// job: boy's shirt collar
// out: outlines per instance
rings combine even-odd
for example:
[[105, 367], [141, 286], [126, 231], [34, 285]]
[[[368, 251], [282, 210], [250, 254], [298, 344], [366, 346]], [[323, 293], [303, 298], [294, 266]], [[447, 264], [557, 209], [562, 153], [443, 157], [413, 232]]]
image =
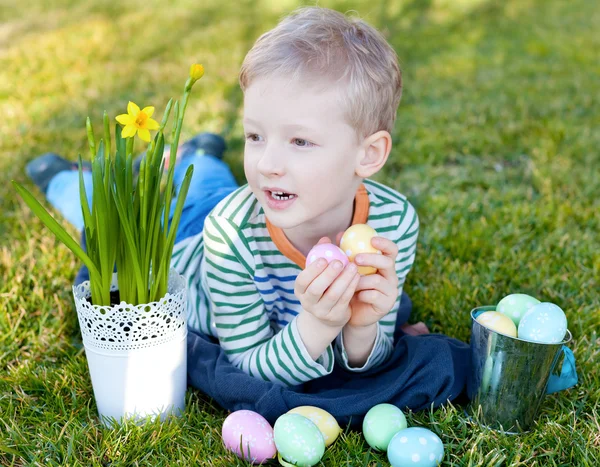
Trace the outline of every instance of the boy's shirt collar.
[[[282, 229], [273, 225], [266, 218], [266, 225], [272, 240], [281, 253], [300, 267], [304, 269], [306, 262], [306, 258], [288, 239]], [[369, 197], [365, 185], [361, 184], [356, 193], [355, 198], [354, 212], [352, 221], [352, 225], [359, 224], [366, 224], [368, 219], [369, 209]]]

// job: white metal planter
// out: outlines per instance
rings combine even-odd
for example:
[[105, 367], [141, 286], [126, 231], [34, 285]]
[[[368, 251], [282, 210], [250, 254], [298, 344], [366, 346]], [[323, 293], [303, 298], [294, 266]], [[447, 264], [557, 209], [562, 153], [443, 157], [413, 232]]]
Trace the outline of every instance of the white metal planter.
[[[139, 419], [147, 416], [164, 418], [169, 414], [179, 415], [185, 409], [185, 396], [187, 381], [187, 352], [186, 290], [184, 278], [172, 269], [169, 276], [168, 293], [158, 302], [134, 306], [124, 302], [111, 306], [94, 306], [87, 300], [91, 296], [89, 281], [73, 287], [74, 297], [95, 398], [100, 418], [106, 425], [110, 425], [110, 416], [120, 422], [124, 417]], [[114, 273], [111, 290], [117, 290], [117, 277]]]

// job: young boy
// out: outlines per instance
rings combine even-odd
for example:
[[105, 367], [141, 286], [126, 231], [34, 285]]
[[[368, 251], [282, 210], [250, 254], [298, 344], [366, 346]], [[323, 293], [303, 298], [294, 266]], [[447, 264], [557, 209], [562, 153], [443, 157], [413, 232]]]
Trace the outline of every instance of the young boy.
[[[330, 374], [336, 361], [351, 372], [362, 372], [384, 364], [394, 349], [393, 338], [404, 281], [414, 261], [419, 224], [417, 214], [406, 198], [395, 190], [367, 179], [382, 169], [392, 149], [391, 133], [401, 95], [402, 82], [396, 54], [380, 33], [360, 20], [348, 20], [342, 13], [322, 8], [302, 8], [260, 37], [245, 58], [239, 77], [244, 96], [243, 123], [246, 141], [243, 164], [248, 183], [221, 201], [206, 218], [203, 232], [176, 244], [172, 264], [189, 280], [189, 327], [217, 337], [230, 362], [252, 376], [285, 385], [296, 385]], [[379, 233], [371, 244], [383, 254], [358, 254], [356, 263], [378, 269], [374, 275], [359, 276], [356, 265], [318, 260], [305, 269], [305, 256], [316, 243], [338, 241], [349, 225], [367, 223]], [[404, 328], [412, 334], [428, 333], [424, 324]]]
[[[391, 152], [391, 132], [401, 92], [401, 77], [395, 53], [378, 32], [361, 21], [349, 20], [339, 12], [314, 7], [300, 9], [258, 40], [244, 60], [239, 81], [244, 92], [245, 172], [248, 184], [239, 188], [222, 158], [225, 144], [218, 135], [203, 133], [180, 147], [174, 178], [180, 181], [189, 165], [194, 164], [194, 174], [178, 230], [172, 265], [186, 277], [188, 285], [188, 381], [228, 410], [251, 409], [273, 422], [292, 407], [315, 404], [331, 413], [340, 423], [350, 422], [356, 428], [370, 408], [383, 402], [419, 410], [454, 400], [463, 392], [470, 366], [470, 346], [446, 336], [429, 333], [425, 325], [405, 326], [411, 302], [401, 289], [414, 260], [419, 223], [416, 212], [404, 196], [392, 189], [368, 179], [382, 168]], [[378, 269], [376, 274], [360, 277], [354, 264], [318, 261], [305, 268], [305, 256], [316, 243], [336, 241], [350, 225], [366, 222], [379, 233], [371, 242], [382, 254], [358, 254], [355, 262]], [[44, 155], [28, 164], [28, 173], [62, 214], [79, 212], [78, 175], [70, 163], [54, 155]], [[83, 268], [75, 283], [86, 279]]]

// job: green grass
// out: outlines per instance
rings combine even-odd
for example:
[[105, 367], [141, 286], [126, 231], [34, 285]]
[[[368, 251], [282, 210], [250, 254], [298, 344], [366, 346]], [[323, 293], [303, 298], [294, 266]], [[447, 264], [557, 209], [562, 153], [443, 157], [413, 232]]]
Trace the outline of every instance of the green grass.
[[[579, 367], [580, 385], [546, 399], [535, 431], [518, 437], [496, 434], [469, 423], [458, 406], [408, 414], [409, 424], [429, 427], [444, 440], [446, 453], [443, 465], [600, 466], [599, 371], [600, 186], [598, 179], [600, 136], [600, 34], [600, 7], [592, 0], [508, 0], [502, 3], [483, 0], [435, 0], [350, 2], [325, 0], [318, 3], [341, 10], [355, 9], [371, 23], [381, 28], [399, 53], [405, 76], [405, 90], [395, 131], [393, 155], [378, 179], [404, 192], [417, 207], [422, 222], [417, 261], [405, 287], [415, 302], [415, 315], [435, 330], [467, 341], [470, 333], [469, 310], [475, 306], [496, 303], [504, 294], [521, 291], [558, 304], [567, 312]], [[231, 149], [226, 158], [242, 182], [241, 94], [236, 80], [240, 63], [254, 40], [300, 2], [292, 1], [179, 1], [170, 7], [160, 1], [88, 2], [35, 0], [0, 4], [0, 212], [0, 466], [97, 466], [246, 465], [225, 451], [220, 440], [220, 427], [227, 413], [198, 391], [188, 391], [186, 416], [160, 424], [103, 429], [99, 424], [70, 290], [78, 265], [72, 253], [55, 241], [11, 189], [11, 178], [27, 183], [23, 166], [34, 157], [51, 149], [75, 161], [78, 153], [86, 154], [85, 117], [89, 114], [98, 129], [104, 109], [112, 116], [124, 112], [128, 100], [162, 109], [169, 98], [178, 96], [191, 62], [203, 62], [208, 73], [194, 90], [182, 139], [202, 130], [225, 132]], [[347, 431], [326, 453], [320, 466], [388, 466], [385, 456], [370, 451], [360, 432]]]

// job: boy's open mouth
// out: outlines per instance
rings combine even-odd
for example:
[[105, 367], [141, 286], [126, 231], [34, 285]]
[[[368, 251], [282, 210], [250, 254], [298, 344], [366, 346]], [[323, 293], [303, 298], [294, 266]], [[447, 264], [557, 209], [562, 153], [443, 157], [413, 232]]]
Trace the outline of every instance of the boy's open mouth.
[[273, 199], [277, 201], [283, 201], [292, 199], [296, 197], [297, 197], [297, 195], [292, 193], [289, 193], [281, 191], [274, 191], [266, 190], [267, 194]]
[[278, 211], [282, 211], [287, 209], [293, 205], [298, 197], [298, 195], [293, 193], [288, 192], [279, 187], [264, 187], [263, 191], [266, 197], [266, 204], [270, 209]]

